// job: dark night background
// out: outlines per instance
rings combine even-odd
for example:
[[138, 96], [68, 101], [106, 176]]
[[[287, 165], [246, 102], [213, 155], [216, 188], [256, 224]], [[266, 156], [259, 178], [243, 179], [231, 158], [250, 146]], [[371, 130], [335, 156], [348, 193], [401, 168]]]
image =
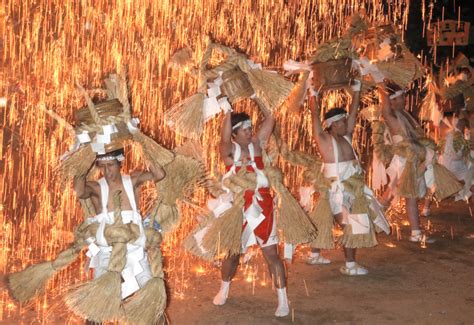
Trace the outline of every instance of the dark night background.
[[[411, 0], [406, 34], [406, 44], [416, 55], [422, 52], [431, 59], [433, 55], [431, 48], [427, 46], [426, 37], [422, 39], [423, 30], [422, 4], [425, 3], [426, 10], [425, 15], [429, 16], [429, 6], [430, 2], [434, 2], [433, 15], [432, 21], [441, 20], [443, 7], [444, 7], [444, 19], [458, 20], [458, 7], [461, 7], [461, 12], [460, 19], [471, 23], [469, 42], [469, 46], [456, 46], [455, 51], [455, 55], [461, 51], [469, 58], [472, 66], [474, 59], [474, 30], [472, 25], [474, 24], [473, 0]], [[436, 56], [437, 57], [436, 64], [438, 65], [443, 62], [448, 58], [452, 56], [452, 46], [438, 46]]]

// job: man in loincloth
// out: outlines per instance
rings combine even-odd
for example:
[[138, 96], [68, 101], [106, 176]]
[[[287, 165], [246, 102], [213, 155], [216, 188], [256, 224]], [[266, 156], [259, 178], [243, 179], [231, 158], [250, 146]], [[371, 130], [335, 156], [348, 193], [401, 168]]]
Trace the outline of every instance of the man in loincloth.
[[114, 223], [114, 208], [113, 195], [119, 190], [121, 201], [121, 216], [124, 224], [131, 223], [138, 225], [140, 233], [136, 241], [127, 245], [127, 260], [126, 265], [121, 274], [123, 279], [122, 288], [122, 300], [145, 286], [152, 276], [145, 248], [146, 239], [144, 230], [142, 217], [138, 209], [139, 196], [138, 191], [141, 185], [149, 181], [156, 182], [164, 178], [166, 172], [161, 168], [156, 168], [150, 165], [150, 171], [135, 171], [128, 175], [121, 174], [121, 168], [124, 157], [124, 150], [120, 149], [101, 155], [97, 155], [95, 164], [102, 173], [102, 177], [96, 181], [87, 181], [85, 176], [76, 178], [74, 182], [74, 189], [79, 199], [90, 199], [97, 213], [94, 217], [88, 218], [87, 223], [98, 223], [99, 227], [94, 238], [90, 239], [87, 255], [90, 259], [89, 267], [93, 269], [93, 278], [95, 279], [107, 272], [112, 249], [105, 239], [104, 233], [105, 225]]
[[[424, 133], [421, 127], [409, 113], [405, 110], [406, 100], [405, 91], [395, 83], [391, 82], [386, 84], [381, 84], [378, 89], [381, 99], [381, 110], [384, 123], [388, 129], [391, 142], [394, 146], [404, 147], [405, 156], [395, 153], [386, 171], [389, 178], [389, 182], [387, 190], [383, 193], [383, 204], [387, 206], [396, 197], [400, 197], [405, 199], [406, 209], [411, 230], [411, 234], [409, 238], [410, 242], [423, 242], [432, 243], [434, 240], [424, 235], [420, 228], [420, 224], [418, 206], [418, 200], [425, 196], [427, 188], [425, 176], [429, 162], [433, 159], [434, 153], [432, 149], [426, 147], [419, 141], [424, 137]], [[409, 161], [413, 163], [414, 173], [403, 173]], [[401, 184], [411, 184], [408, 189]]]
[[342, 108], [332, 108], [324, 114], [324, 122], [320, 122], [320, 97], [317, 92], [311, 89], [310, 106], [312, 114], [313, 132], [317, 146], [323, 161], [322, 173], [327, 183], [326, 189], [320, 191], [320, 197], [313, 216], [315, 225], [318, 229], [318, 237], [311, 244], [311, 253], [307, 261], [308, 264], [327, 264], [331, 262], [320, 255], [320, 249], [334, 247], [334, 239], [332, 234], [334, 221], [342, 227], [344, 233], [341, 240], [345, 256], [345, 265], [340, 268], [341, 273], [351, 276], [363, 275], [368, 274], [368, 270], [356, 262], [356, 249], [364, 247], [374, 247], [377, 243], [375, 236], [375, 223], [380, 225], [385, 231], [389, 232], [389, 227], [380, 208], [380, 204], [375, 199], [372, 191], [365, 185], [364, 174], [357, 156], [352, 144], [352, 136], [355, 126], [360, 97], [360, 82], [356, 81], [356, 85], [346, 88], [352, 98], [349, 114]]
[[[275, 122], [270, 113], [264, 113], [265, 118], [255, 136], [252, 131], [252, 124], [248, 115], [244, 113], [234, 113], [226, 112], [221, 132], [220, 155], [226, 167], [227, 172], [224, 178], [234, 175], [242, 168], [246, 168], [247, 172], [256, 173], [256, 190], [247, 190], [244, 195], [245, 203], [243, 209], [243, 227], [241, 241], [241, 252], [245, 253], [248, 247], [257, 244], [261, 247], [262, 252], [274, 281], [278, 296], [278, 305], [274, 316], [281, 317], [289, 315], [289, 309], [286, 288], [286, 278], [284, 265], [278, 254], [277, 247], [279, 241], [276, 231], [276, 221], [273, 214], [274, 209], [272, 196], [269, 181], [263, 172], [264, 166], [262, 155], [262, 148], [271, 135]], [[221, 270], [221, 288], [212, 302], [216, 305], [224, 305], [228, 296], [230, 285], [238, 267], [240, 255], [236, 254], [223, 259]]]

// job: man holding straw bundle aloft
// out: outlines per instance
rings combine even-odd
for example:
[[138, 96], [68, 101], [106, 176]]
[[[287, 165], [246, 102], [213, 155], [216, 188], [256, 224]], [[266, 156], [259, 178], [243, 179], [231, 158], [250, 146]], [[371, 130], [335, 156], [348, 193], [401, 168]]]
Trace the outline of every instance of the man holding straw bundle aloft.
[[[286, 277], [284, 265], [278, 254], [277, 248], [279, 241], [277, 230], [281, 230], [285, 242], [295, 245], [310, 241], [315, 238], [316, 230], [296, 200], [283, 184], [281, 172], [277, 168], [269, 166], [268, 157], [263, 148], [271, 134], [275, 123], [271, 114], [263, 110], [265, 118], [256, 135], [252, 134], [252, 124], [248, 115], [244, 113], [225, 113], [221, 134], [220, 153], [227, 171], [222, 180], [222, 188], [225, 193], [207, 203], [213, 215], [204, 222], [186, 239], [185, 246], [190, 252], [198, 256], [212, 261], [223, 257], [221, 272], [221, 288], [212, 302], [216, 305], [225, 305], [228, 296], [231, 282], [237, 269], [241, 252], [245, 253], [249, 246], [258, 244], [261, 248], [277, 289], [278, 303], [275, 316], [283, 317], [289, 314], [289, 309], [286, 288]], [[271, 189], [278, 195], [279, 204], [275, 204]], [[275, 212], [279, 214], [275, 219]]]
[[[244, 195], [244, 223], [242, 233], [242, 252], [245, 252], [248, 247], [254, 244], [259, 244], [272, 276], [278, 293], [278, 307], [275, 313], [276, 316], [286, 316], [289, 312], [288, 302], [286, 294], [286, 284], [285, 269], [277, 251], [278, 237], [276, 233], [276, 225], [273, 214], [273, 198], [270, 192], [269, 181], [263, 172], [264, 166], [262, 156], [262, 143], [266, 143], [272, 132], [274, 125], [274, 119], [270, 114], [266, 115], [256, 136], [252, 136], [252, 125], [249, 117], [246, 113], [232, 114], [228, 111], [225, 115], [221, 132], [220, 155], [226, 167], [227, 173], [224, 177], [237, 173], [242, 169], [255, 175], [257, 185], [255, 189], [247, 190]], [[228, 294], [230, 283], [238, 267], [240, 254], [236, 254], [226, 258], [222, 263], [221, 274], [222, 280], [220, 289], [213, 301], [215, 305], [224, 305]]]
[[[293, 84], [280, 75], [263, 69], [245, 56], [230, 48], [212, 42], [206, 51], [201, 64], [201, 84], [206, 87], [211, 85], [207, 92], [206, 102], [213, 101], [221, 105], [210, 115], [215, 116], [223, 109], [225, 115], [221, 131], [220, 148], [221, 158], [226, 167], [226, 173], [222, 179], [222, 183], [215, 186], [216, 191], [209, 190], [216, 198], [207, 201], [211, 216], [203, 221], [184, 242], [185, 248], [196, 256], [212, 261], [223, 258], [221, 273], [222, 277], [221, 287], [213, 302], [217, 305], [225, 305], [231, 282], [238, 266], [241, 253], [245, 253], [248, 247], [258, 244], [262, 250], [278, 292], [278, 306], [274, 316], [281, 317], [289, 314], [284, 265], [278, 254], [277, 247], [279, 241], [277, 230], [281, 231], [282, 239], [287, 244], [296, 245], [310, 241], [314, 238], [316, 230], [297, 201], [283, 184], [283, 176], [280, 170], [272, 165], [272, 158], [265, 153], [264, 147], [272, 133], [275, 122], [272, 113], [285, 100]], [[231, 105], [245, 98], [254, 99], [264, 116], [264, 120], [255, 136], [252, 131], [252, 124], [248, 115], [244, 113], [233, 114]], [[225, 61], [212, 70], [205, 68], [213, 48], [228, 55]], [[172, 109], [171, 117], [184, 116], [183, 112], [193, 109], [208, 107], [205, 105], [185, 105], [176, 110]], [[192, 125], [188, 120], [179, 118], [173, 125], [179, 126], [179, 121], [185, 126]], [[278, 195], [278, 204], [274, 204], [272, 191]]]
[[323, 124], [320, 120], [320, 105], [317, 92], [310, 88], [310, 104], [313, 122], [313, 134], [323, 161], [322, 167], [323, 179], [314, 184], [320, 194], [317, 206], [311, 215], [314, 223], [318, 229], [318, 236], [311, 244], [311, 254], [308, 260], [308, 264], [326, 264], [331, 262], [320, 255], [320, 248], [334, 248], [333, 225], [335, 220], [343, 229], [343, 234], [339, 242], [343, 245], [346, 263], [340, 269], [341, 273], [351, 276], [355, 276], [368, 274], [368, 270], [356, 262], [356, 248], [372, 247], [377, 244], [375, 230], [390, 232], [389, 226], [372, 191], [365, 184], [363, 171], [352, 144], [352, 136], [356, 123], [357, 112], [359, 105], [361, 82], [356, 80], [354, 85], [348, 88], [352, 98], [349, 114], [342, 108], [332, 108], [325, 113]]

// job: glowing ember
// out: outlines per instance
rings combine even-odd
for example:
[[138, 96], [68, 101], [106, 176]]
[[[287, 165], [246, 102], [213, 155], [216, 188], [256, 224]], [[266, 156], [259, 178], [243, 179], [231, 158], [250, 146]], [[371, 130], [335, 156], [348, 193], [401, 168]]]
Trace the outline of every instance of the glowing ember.
[[[56, 114], [73, 124], [73, 112], [85, 104], [74, 88], [76, 79], [89, 89], [100, 87], [103, 79], [108, 73], [126, 69], [134, 115], [140, 118], [142, 129], [161, 143], [171, 148], [185, 140], [164, 124], [164, 111], [196, 90], [196, 82], [185, 71], [171, 70], [168, 66], [171, 54], [187, 44], [199, 58], [205, 48], [206, 36], [210, 34], [217, 41], [242, 50], [256, 61], [276, 69], [289, 59], [298, 59], [312, 52], [318, 43], [340, 34], [351, 14], [365, 8], [368, 19], [379, 19], [406, 26], [409, 7], [406, 0], [391, 0], [389, 10], [384, 10], [381, 0], [340, 0], [287, 2], [270, 0], [254, 2], [200, 0], [152, 1], [116, 1], [5, 0], [0, 9], [0, 43], [2, 47], [0, 79], [1, 106], [0, 153], [3, 161], [0, 180], [1, 206], [0, 216], [3, 232], [0, 242], [0, 266], [5, 274], [14, 272], [39, 261], [52, 259], [70, 243], [72, 231], [84, 217], [70, 185], [62, 189], [57, 170], [59, 158], [74, 141], [64, 123], [59, 123], [50, 116]], [[166, 261], [166, 275], [174, 296], [185, 300], [185, 292], [190, 285], [190, 273], [203, 274], [207, 269], [181, 249], [181, 242], [196, 222], [194, 216], [201, 212], [191, 205], [181, 204], [180, 209], [185, 221], [176, 231], [166, 237], [162, 247]], [[283, 106], [277, 116], [283, 136], [291, 146], [313, 153], [309, 113], [290, 117]], [[33, 305], [43, 323], [44, 310], [52, 304], [46, 297], [57, 297], [66, 286], [88, 278], [83, 269], [85, 261], [82, 256], [80, 261], [58, 274], [48, 287], [45, 298], [38, 298]], [[204, 162], [213, 176], [223, 171], [216, 151], [220, 122], [217, 118], [207, 124], [202, 138]], [[132, 145], [128, 151], [124, 172], [145, 166], [139, 151]], [[300, 169], [282, 165], [286, 181], [294, 192], [301, 183]], [[140, 205], [144, 215], [155, 196], [152, 183], [143, 189]], [[8, 295], [2, 295], [0, 302], [0, 322], [16, 307]], [[256, 120], [259, 113], [255, 104], [245, 101], [235, 107], [237, 111], [245, 110]], [[359, 125], [356, 132], [358, 151], [368, 148], [364, 126]], [[346, 98], [337, 92], [324, 99], [324, 103], [345, 104]], [[201, 189], [193, 194], [192, 201], [204, 206], [206, 193]], [[247, 282], [256, 280], [257, 272], [245, 274]]]

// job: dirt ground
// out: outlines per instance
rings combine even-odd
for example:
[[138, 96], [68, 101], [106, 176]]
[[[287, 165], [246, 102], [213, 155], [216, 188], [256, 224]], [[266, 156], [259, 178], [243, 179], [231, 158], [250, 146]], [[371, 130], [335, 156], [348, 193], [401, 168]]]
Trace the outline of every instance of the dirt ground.
[[[228, 301], [224, 306], [217, 307], [212, 304], [212, 300], [219, 287], [217, 271], [212, 274], [194, 277], [194, 286], [186, 293], [185, 299], [171, 299], [167, 312], [172, 324], [326, 324], [332, 323], [345, 324], [474, 324], [474, 217], [470, 216], [468, 206], [464, 203], [449, 202], [434, 210], [429, 219], [437, 242], [424, 248], [408, 241], [409, 227], [402, 227], [402, 240], [398, 242], [396, 234], [390, 236], [379, 235], [379, 246], [371, 249], [361, 249], [358, 254], [358, 261], [369, 269], [370, 274], [362, 277], [348, 277], [340, 274], [339, 269], [343, 262], [343, 255], [340, 250], [324, 252], [333, 262], [326, 266], [309, 266], [305, 264], [303, 255], [307, 253], [308, 249], [301, 250], [292, 263], [287, 265], [288, 273], [288, 295], [293, 311], [291, 315], [280, 320], [273, 316], [276, 305], [276, 292], [269, 287], [259, 287], [252, 296], [252, 284], [242, 280], [242, 272], [237, 273], [237, 280], [232, 285]], [[264, 268], [264, 261], [260, 256], [259, 265]], [[423, 218], [423, 223], [427, 225], [427, 218]]]
[[[170, 294], [167, 315], [171, 324], [383, 324], [474, 324], [474, 217], [470, 216], [468, 206], [464, 203], [447, 202], [434, 209], [430, 219], [431, 231], [437, 242], [424, 248], [417, 244], [408, 242], [409, 228], [405, 226], [401, 228], [402, 239], [398, 242], [396, 234], [379, 236], [379, 245], [371, 249], [361, 249], [358, 254], [358, 261], [369, 269], [370, 274], [362, 277], [348, 277], [340, 274], [339, 268], [343, 263], [343, 255], [340, 250], [323, 252], [325, 256], [332, 260], [332, 264], [325, 266], [307, 266], [303, 260], [308, 248], [299, 249], [292, 263], [287, 265], [288, 275], [288, 295], [292, 310], [290, 316], [279, 319], [273, 316], [276, 306], [276, 293], [268, 282], [263, 287], [262, 276], [265, 265], [260, 254], [248, 264], [259, 268], [257, 281], [247, 282], [243, 271], [239, 270], [231, 288], [227, 305], [217, 307], [212, 304], [212, 299], [219, 287], [218, 269], [214, 268], [203, 273], [197, 272], [187, 276], [187, 285], [183, 295], [176, 295], [176, 281], [169, 281]], [[32, 308], [23, 308], [8, 312], [3, 305], [2, 324], [75, 324], [83, 321], [66, 313], [59, 302], [53, 306], [58, 312], [50, 310], [40, 315]], [[5, 282], [2, 276], [2, 296], [6, 291]], [[423, 217], [423, 224], [427, 224], [428, 219]]]

